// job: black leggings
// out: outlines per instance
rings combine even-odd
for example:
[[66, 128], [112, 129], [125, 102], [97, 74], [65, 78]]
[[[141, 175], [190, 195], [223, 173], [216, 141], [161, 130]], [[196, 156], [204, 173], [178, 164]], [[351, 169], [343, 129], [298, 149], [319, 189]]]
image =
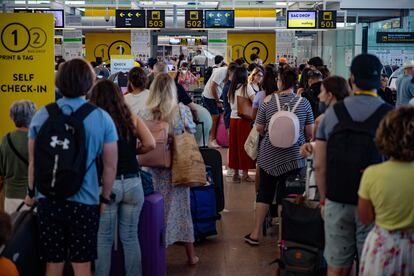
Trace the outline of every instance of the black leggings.
[[276, 202], [279, 206], [282, 202], [282, 200], [285, 195], [286, 185], [286, 180], [290, 175], [298, 173], [301, 169], [297, 169], [278, 176], [274, 176], [267, 173], [267, 172], [260, 168], [260, 182], [259, 191], [257, 195], [256, 202], [264, 203], [269, 205], [273, 202], [276, 192]]

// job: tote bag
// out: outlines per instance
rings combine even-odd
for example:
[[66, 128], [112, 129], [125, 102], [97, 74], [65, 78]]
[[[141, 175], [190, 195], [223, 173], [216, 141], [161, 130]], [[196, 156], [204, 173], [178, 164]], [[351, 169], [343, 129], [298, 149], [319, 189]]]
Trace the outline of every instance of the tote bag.
[[244, 145], [244, 148], [248, 156], [253, 160], [255, 160], [257, 157], [258, 148], [259, 140], [259, 134], [254, 125], [248, 136]]
[[[206, 181], [206, 170], [204, 162], [196, 141], [194, 135], [184, 130], [182, 134], [174, 136], [172, 148], [172, 186], [181, 186], [196, 187], [205, 185]], [[185, 123], [180, 112], [180, 117], [185, 127]]]

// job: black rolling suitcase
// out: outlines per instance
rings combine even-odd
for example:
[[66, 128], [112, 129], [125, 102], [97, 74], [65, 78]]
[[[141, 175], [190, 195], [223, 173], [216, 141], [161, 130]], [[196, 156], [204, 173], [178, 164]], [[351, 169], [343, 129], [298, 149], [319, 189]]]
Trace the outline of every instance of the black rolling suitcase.
[[210, 166], [213, 176], [213, 180], [215, 184], [216, 192], [216, 199], [217, 213], [221, 212], [224, 208], [225, 203], [224, 194], [223, 180], [222, 163], [222, 159], [221, 155], [219, 151], [211, 148], [201, 147], [200, 150], [206, 166]]
[[215, 184], [216, 192], [216, 199], [217, 213], [223, 211], [225, 205], [224, 192], [224, 184], [222, 166], [222, 159], [221, 154], [218, 150], [206, 147], [206, 142], [204, 139], [204, 122], [197, 122], [197, 124], [200, 124], [202, 129], [203, 142], [204, 146], [200, 148], [200, 152], [204, 160], [205, 166], [210, 166], [213, 176], [213, 180]]
[[16, 212], [11, 215], [13, 228], [11, 237], [7, 243], [1, 255], [9, 259], [14, 262], [18, 270], [20, 276], [41, 276], [45, 275], [45, 264], [40, 257], [40, 240], [37, 222], [37, 215], [32, 206], [29, 210], [20, 211], [24, 204], [23, 202], [19, 207]]

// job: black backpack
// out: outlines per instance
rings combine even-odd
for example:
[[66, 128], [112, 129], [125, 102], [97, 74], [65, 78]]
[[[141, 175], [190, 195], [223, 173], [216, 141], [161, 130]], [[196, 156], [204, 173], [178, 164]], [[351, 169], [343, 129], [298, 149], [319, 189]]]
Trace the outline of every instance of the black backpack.
[[326, 162], [327, 166], [326, 178], [327, 188], [327, 198], [336, 202], [356, 205], [358, 202], [358, 191], [361, 178], [364, 171], [369, 165], [380, 163], [384, 161], [384, 157], [379, 153], [374, 141], [375, 133], [382, 119], [393, 107], [387, 104], [383, 104], [367, 119], [363, 122], [357, 122], [353, 121], [345, 106], [344, 102], [340, 102], [334, 105], [334, 110], [339, 122], [334, 128], [327, 142], [327, 158]]
[[214, 68], [210, 66], [211, 67], [208, 67], [205, 71], [204, 80], [204, 84], [206, 85], [211, 76], [213, 72], [213, 70]]
[[87, 171], [87, 153], [85, 135], [83, 120], [97, 107], [88, 103], [83, 104], [78, 110], [70, 115], [65, 115], [55, 102], [46, 106], [49, 116], [41, 128], [35, 142], [34, 161], [35, 159], [34, 176], [35, 187], [44, 195], [49, 198], [56, 199], [64, 199], [73, 195], [79, 191], [83, 183], [85, 175]]

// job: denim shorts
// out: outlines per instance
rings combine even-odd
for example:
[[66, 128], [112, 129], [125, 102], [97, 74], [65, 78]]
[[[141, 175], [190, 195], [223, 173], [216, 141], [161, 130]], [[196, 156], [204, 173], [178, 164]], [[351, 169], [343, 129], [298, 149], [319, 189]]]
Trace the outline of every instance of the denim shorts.
[[40, 199], [38, 207], [38, 221], [40, 237], [41, 258], [50, 263], [60, 263], [68, 259], [72, 262], [78, 263], [89, 262], [95, 260], [97, 256], [97, 236], [99, 224], [99, 205], [87, 205], [75, 202], [64, 200], [60, 200]]
[[357, 213], [357, 206], [353, 205], [340, 203], [327, 200], [326, 202], [324, 214], [325, 240], [325, 248], [324, 255], [328, 265], [336, 268], [351, 267], [356, 257], [360, 258], [365, 240], [373, 225], [365, 225], [360, 222]]
[[211, 115], [218, 115], [222, 113], [224, 111], [220, 108], [218, 108], [217, 103], [215, 99], [210, 99], [203, 96], [203, 104], [205, 108], [209, 111]]

